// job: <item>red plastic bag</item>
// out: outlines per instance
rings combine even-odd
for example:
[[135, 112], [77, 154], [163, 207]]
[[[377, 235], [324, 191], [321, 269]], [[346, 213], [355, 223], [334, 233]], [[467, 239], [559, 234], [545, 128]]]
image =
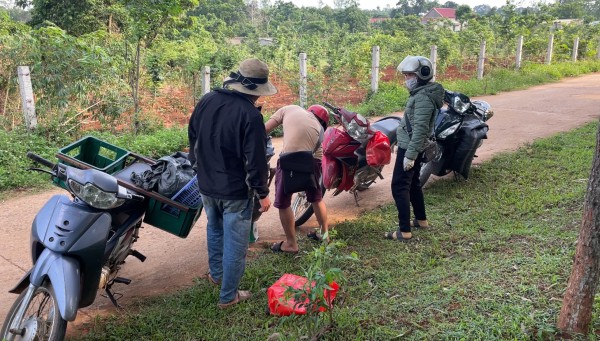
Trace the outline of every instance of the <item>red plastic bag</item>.
[[[269, 308], [272, 315], [288, 316], [292, 314], [301, 315], [306, 313], [306, 307], [303, 305], [296, 305], [293, 295], [285, 294], [289, 287], [296, 289], [302, 288], [306, 283], [308, 279], [304, 277], [291, 274], [285, 274], [279, 278], [267, 291]], [[324, 290], [324, 297], [330, 305], [337, 293], [339, 286], [336, 282], [333, 282], [329, 285], [333, 288], [330, 290]], [[322, 312], [326, 311], [326, 307], [322, 307], [318, 310]]]
[[374, 135], [369, 141], [366, 148], [366, 157], [368, 165], [375, 167], [385, 165], [390, 163], [391, 157], [391, 150], [390, 143], [388, 138], [383, 132], [377, 131]]

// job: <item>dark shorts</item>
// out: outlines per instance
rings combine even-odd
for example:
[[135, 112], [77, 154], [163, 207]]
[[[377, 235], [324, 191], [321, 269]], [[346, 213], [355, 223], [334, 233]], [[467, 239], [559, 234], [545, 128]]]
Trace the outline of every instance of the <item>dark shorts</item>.
[[[278, 160], [277, 165], [275, 179], [275, 201], [273, 206], [279, 209], [283, 209], [287, 208], [291, 206], [291, 202], [292, 194], [287, 194], [284, 192], [283, 183], [281, 180], [282, 176], [282, 172]], [[313, 190], [309, 190], [305, 192], [308, 202], [313, 203], [318, 202], [322, 200], [322, 194], [321, 187]], [[321, 178], [321, 160], [314, 158], [313, 163], [315, 176], [318, 184], [320, 183], [319, 179]]]

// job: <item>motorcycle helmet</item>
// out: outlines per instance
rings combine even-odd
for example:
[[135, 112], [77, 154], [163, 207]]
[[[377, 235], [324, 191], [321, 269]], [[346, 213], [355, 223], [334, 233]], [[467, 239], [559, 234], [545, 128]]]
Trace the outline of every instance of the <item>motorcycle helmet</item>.
[[433, 78], [433, 66], [431, 62], [428, 58], [421, 56], [408, 56], [398, 65], [397, 70], [403, 73], [412, 73], [416, 74], [420, 84], [424, 84]]
[[311, 105], [307, 110], [315, 115], [323, 127], [323, 129], [326, 129], [328, 125], [329, 121], [329, 114], [326, 108], [320, 105]]

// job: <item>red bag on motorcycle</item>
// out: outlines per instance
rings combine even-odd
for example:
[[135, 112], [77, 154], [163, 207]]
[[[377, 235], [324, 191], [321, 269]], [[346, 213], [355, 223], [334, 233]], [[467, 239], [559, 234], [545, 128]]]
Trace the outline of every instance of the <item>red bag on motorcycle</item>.
[[390, 143], [388, 138], [385, 134], [380, 131], [376, 131], [374, 135], [369, 141], [366, 148], [366, 157], [368, 165], [375, 167], [385, 165], [390, 163], [391, 157], [391, 148]]

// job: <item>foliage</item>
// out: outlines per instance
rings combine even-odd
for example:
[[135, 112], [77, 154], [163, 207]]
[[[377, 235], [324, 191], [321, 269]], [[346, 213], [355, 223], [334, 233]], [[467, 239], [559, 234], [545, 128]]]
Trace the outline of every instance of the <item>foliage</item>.
[[[36, 30], [14, 21], [0, 11], [0, 124], [7, 130], [21, 123], [15, 71], [16, 65], [31, 65], [36, 100], [39, 104], [39, 124], [49, 137], [62, 132], [76, 132], [83, 118], [92, 118], [113, 129], [119, 120], [131, 120], [126, 127], [138, 130], [158, 124], [144, 120], [143, 102], [158, 93], [161, 88], [186, 86], [198, 98], [199, 74], [205, 65], [211, 68], [211, 87], [217, 87], [242, 59], [254, 56], [266, 61], [278, 83], [298, 92], [298, 55], [306, 52], [308, 65], [308, 100], [312, 102], [332, 98], [338, 93], [355, 91], [368, 92], [372, 46], [380, 46], [380, 70], [395, 65], [407, 54], [429, 56], [433, 44], [437, 47], [437, 74], [450, 67], [470, 67], [476, 65], [482, 41], [486, 41], [486, 76], [491, 68], [512, 68], [517, 40], [524, 35], [523, 63], [539, 63], [544, 60], [550, 34], [554, 35], [553, 63], [571, 61], [574, 39], [579, 38], [578, 62], [596, 58], [600, 34], [600, 25], [592, 25], [591, 21], [600, 19], [598, 1], [577, 0], [520, 7], [510, 1], [500, 8], [482, 7], [474, 11], [451, 1], [444, 5], [456, 8], [462, 29], [456, 32], [443, 25], [422, 25], [419, 14], [441, 4], [429, 0], [401, 1], [395, 8], [364, 11], [358, 8], [356, 1], [337, 1], [335, 6], [299, 7], [289, 2], [226, 0], [209, 1], [185, 0], [154, 1], [150, 0], [85, 0], [76, 6], [56, 0], [18, 0], [20, 6], [36, 5], [33, 11]], [[584, 7], [583, 24], [554, 27], [553, 20]], [[365, 110], [374, 113], [399, 107], [386, 98], [389, 94], [375, 94], [381, 101], [369, 101]], [[369, 15], [381, 15], [390, 18], [374, 25], [368, 23]], [[273, 45], [261, 45], [258, 40], [264, 37], [272, 38]], [[240, 45], [231, 42], [234, 36], [240, 39]]]
[[72, 1], [42, 0], [32, 0], [30, 5], [33, 6], [31, 12], [32, 16], [29, 24], [36, 28], [48, 25], [55, 25], [62, 28], [70, 34], [76, 36], [102, 29], [107, 26], [108, 16], [105, 11], [111, 1], [86, 0]]
[[[332, 290], [332, 283], [335, 282], [339, 285], [345, 281], [344, 275], [341, 269], [335, 266], [345, 261], [358, 261], [358, 256], [354, 252], [350, 255], [345, 255], [341, 254], [340, 249], [346, 245], [343, 241], [335, 239], [337, 233], [336, 229], [326, 233], [322, 236], [323, 240], [318, 248], [314, 248], [308, 255], [310, 265], [303, 270], [304, 276], [307, 280], [303, 287], [296, 289], [292, 287], [288, 287], [285, 292], [286, 297], [291, 297], [296, 303], [295, 308], [304, 308], [307, 314], [301, 315], [291, 315], [289, 321], [282, 318], [282, 323], [288, 323], [297, 324], [298, 321], [304, 322], [308, 336], [312, 339], [317, 339], [325, 333], [325, 331], [334, 326], [334, 311], [335, 305], [332, 299], [327, 298], [326, 290]], [[328, 325], [322, 326], [321, 309], [325, 310], [329, 318]], [[300, 334], [297, 338], [301, 338]]]

